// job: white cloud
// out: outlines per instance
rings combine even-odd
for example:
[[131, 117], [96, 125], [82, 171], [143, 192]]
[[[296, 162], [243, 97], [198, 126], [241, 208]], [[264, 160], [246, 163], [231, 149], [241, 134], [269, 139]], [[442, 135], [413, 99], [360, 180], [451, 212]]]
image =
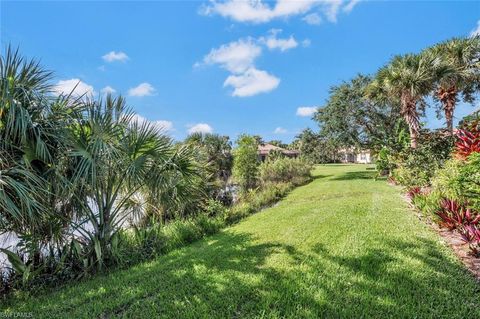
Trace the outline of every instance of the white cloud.
[[271, 7], [260, 0], [228, 0], [221, 2], [214, 0], [212, 0], [209, 6], [204, 6], [202, 13], [207, 15], [218, 14], [224, 17], [230, 18], [236, 21], [243, 22], [264, 23], [276, 18], [280, 18], [305, 13], [315, 4], [315, 0], [294, 1], [288, 0], [278, 0], [273, 7]]
[[137, 114], [133, 115], [132, 120], [137, 122], [140, 126], [144, 123], [149, 123], [153, 126], [158, 130], [162, 132], [172, 131], [173, 129], [173, 124], [171, 121], [161, 120], [151, 121], [142, 116], [141, 116]]
[[347, 13], [350, 13], [353, 9], [360, 1], [361, 0], [351, 0], [348, 4], [343, 7], [343, 11]]
[[200, 123], [193, 125], [188, 129], [188, 133], [190, 134], [195, 133], [202, 133], [204, 134], [213, 132], [213, 128], [209, 125], [205, 123]]
[[296, 113], [297, 116], [306, 117], [312, 116], [316, 111], [317, 109], [317, 107], [298, 107]]
[[265, 44], [270, 50], [278, 49], [283, 52], [289, 49], [290, 49], [294, 48], [298, 46], [298, 42], [295, 40], [293, 36], [288, 37], [290, 38], [285, 38], [283, 39], [277, 38], [277, 34], [281, 33], [283, 31], [280, 29], [272, 29], [268, 32], [270, 33], [268, 37], [263, 37], [259, 39], [260, 42]]
[[480, 19], [477, 23], [477, 27], [473, 30], [471, 31], [470, 36], [470, 37], [479, 36], [480, 36]]
[[146, 96], [150, 96], [154, 94], [155, 94], [155, 88], [150, 84], [146, 82], [144, 82], [133, 88], [130, 88], [128, 91], [128, 95], [131, 96], [141, 97]]
[[101, 92], [103, 95], [112, 94], [116, 93], [116, 90], [110, 86], [107, 86], [103, 88], [102, 87]]
[[279, 127], [277, 127], [274, 131], [273, 133], [276, 134], [286, 134], [288, 132], [285, 128]]
[[91, 97], [97, 93], [94, 90], [93, 86], [89, 85], [77, 78], [66, 80], [62, 80], [58, 81], [53, 90], [56, 95], [64, 94], [67, 95], [71, 93], [74, 97], [84, 96]]
[[306, 22], [308, 24], [313, 25], [317, 25], [321, 24], [322, 20], [321, 16], [317, 13], [310, 13], [302, 18], [302, 20]]
[[281, 80], [265, 71], [255, 68], [255, 61], [262, 53], [262, 47], [259, 45], [265, 45], [272, 49], [278, 49], [283, 51], [299, 45], [293, 37], [289, 39], [277, 39], [276, 34], [282, 30], [272, 30], [267, 38], [263, 37], [257, 40], [252, 38], [240, 39], [211, 50], [209, 54], [205, 56], [202, 63], [196, 63], [195, 66], [202, 64], [217, 64], [231, 73], [224, 82], [224, 87], [229, 86], [233, 87], [232, 96], [245, 97], [268, 92], [276, 88]]
[[324, 1], [322, 5], [322, 9], [328, 21], [332, 22], [336, 22], [339, 9], [342, 3], [342, 0], [331, 0], [327, 1]]
[[112, 51], [102, 56], [102, 59], [107, 62], [113, 62], [117, 61], [124, 62], [128, 60], [129, 58], [127, 54], [123, 52], [119, 51], [119, 52]]
[[258, 70], [253, 67], [243, 73], [239, 75], [231, 75], [224, 81], [224, 86], [230, 86], [234, 88], [232, 96], [244, 97], [256, 95], [256, 94], [269, 92], [275, 89], [280, 83], [280, 79], [266, 72], [267, 71]]
[[[265, 23], [274, 19], [285, 18], [297, 15], [308, 14], [303, 18], [307, 23], [314, 24], [319, 24], [322, 20], [320, 13], [324, 15], [329, 22], [336, 22], [339, 10], [345, 1], [341, 0], [303, 0], [299, 1], [291, 0], [278, 0], [273, 3], [263, 0], [227, 0], [223, 1], [215, 0], [211, 0], [209, 4], [202, 7], [200, 13], [207, 15], [212, 15], [217, 14], [223, 17], [242, 22], [261, 23]], [[350, 0], [344, 7], [344, 12], [350, 12], [359, 0]], [[306, 14], [316, 7], [318, 12]]]
[[212, 49], [208, 55], [204, 57], [204, 64], [218, 64], [232, 73], [239, 73], [243, 72], [252, 66], [256, 58], [261, 55], [262, 51], [261, 47], [257, 45], [253, 39], [249, 38], [247, 39], [243, 39], [225, 44], [216, 49]]
[[305, 47], [309, 47], [311, 44], [311, 40], [307, 38], [308, 39], [304, 39], [302, 42], [302, 46]]

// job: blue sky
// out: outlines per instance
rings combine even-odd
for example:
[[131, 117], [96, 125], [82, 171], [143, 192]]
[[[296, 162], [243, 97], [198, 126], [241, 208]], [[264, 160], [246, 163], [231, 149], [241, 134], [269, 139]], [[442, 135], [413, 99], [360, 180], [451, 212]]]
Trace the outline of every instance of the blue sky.
[[[210, 131], [235, 137], [242, 132], [262, 135], [266, 139], [280, 139], [288, 142], [305, 127], [317, 128], [308, 115], [312, 107], [323, 105], [330, 87], [361, 73], [373, 73], [394, 55], [418, 51], [425, 47], [454, 36], [467, 36], [476, 31], [480, 32], [480, 1], [346, 1], [282, 0], [252, 4], [247, 1], [227, 0], [223, 1], [63, 2], [1, 2], [1, 44], [19, 46], [24, 55], [41, 59], [43, 66], [55, 71], [59, 91], [71, 89], [73, 83], [81, 82], [77, 89], [100, 94], [111, 89], [127, 97], [128, 104], [140, 115], [169, 130], [169, 135], [181, 140], [191, 131]], [[442, 126], [443, 120], [436, 120], [432, 109], [428, 119], [430, 127]], [[457, 118], [470, 112], [475, 108], [462, 104], [457, 110]]]

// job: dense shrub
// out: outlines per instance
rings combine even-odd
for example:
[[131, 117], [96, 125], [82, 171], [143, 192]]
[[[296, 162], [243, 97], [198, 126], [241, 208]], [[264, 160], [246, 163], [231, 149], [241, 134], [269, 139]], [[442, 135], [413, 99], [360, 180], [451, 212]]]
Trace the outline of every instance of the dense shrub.
[[406, 148], [398, 153], [393, 155], [393, 162], [397, 165], [393, 172], [393, 176], [398, 183], [409, 188], [417, 186], [428, 186], [436, 171], [441, 168], [450, 157], [453, 149], [453, 143], [451, 138], [447, 136], [442, 132], [425, 132], [422, 136], [419, 145], [416, 149]]
[[283, 158], [279, 158], [275, 160], [268, 160], [262, 163], [259, 168], [259, 174], [260, 180], [263, 185], [270, 183], [287, 182], [291, 182], [295, 184], [301, 184], [310, 178], [310, 174], [312, 166], [310, 163], [303, 159]]
[[462, 195], [466, 198], [468, 203], [471, 207], [475, 209], [480, 210], [480, 153], [476, 152], [471, 154], [470, 154], [465, 163], [460, 170], [459, 182], [462, 188]]
[[235, 150], [234, 154], [233, 171], [232, 171], [235, 182], [240, 186], [242, 191], [247, 191], [247, 190], [255, 187], [257, 182], [258, 161], [257, 148], [258, 144], [254, 137], [246, 135], [242, 135], [238, 138], [237, 143], [238, 146]]
[[297, 186], [292, 183], [268, 183], [261, 189], [252, 190], [242, 195], [242, 196], [237, 204], [227, 211], [225, 218], [228, 224], [233, 223], [261, 209], [271, 205], [286, 195], [292, 188]]

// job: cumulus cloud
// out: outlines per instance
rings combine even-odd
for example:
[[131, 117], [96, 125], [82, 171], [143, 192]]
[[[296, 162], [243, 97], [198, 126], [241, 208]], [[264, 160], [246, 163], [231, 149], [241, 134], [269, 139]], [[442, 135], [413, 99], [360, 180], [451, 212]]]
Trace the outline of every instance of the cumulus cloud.
[[[269, 92], [278, 87], [280, 79], [271, 74], [266, 71], [258, 69], [255, 64], [256, 59], [263, 54], [262, 48], [266, 47], [270, 50], [277, 50], [282, 52], [297, 47], [299, 44], [292, 34], [289, 38], [280, 38], [278, 35], [283, 31], [279, 29], [271, 29], [266, 36], [257, 39], [250, 37], [237, 40], [213, 49], [203, 58], [202, 62], [195, 63], [194, 68], [203, 65], [211, 65], [216, 64], [230, 72], [230, 74], [224, 82], [224, 87], [228, 86], [233, 87], [232, 96], [243, 97], [252, 96], [257, 94]], [[305, 47], [310, 46], [310, 40], [306, 39], [301, 43]]]
[[239, 75], [231, 75], [224, 81], [224, 86], [230, 86], [234, 88], [232, 95], [240, 97], [246, 97], [256, 95], [256, 94], [269, 92], [277, 88], [281, 80], [265, 71], [259, 70], [252, 67], [245, 72]]
[[93, 86], [89, 85], [77, 78], [73, 78], [68, 80], [62, 80], [58, 81], [53, 90], [55, 94], [59, 95], [64, 94], [66, 95], [71, 94], [76, 97], [83, 96], [83, 95], [91, 97], [97, 93], [94, 90]]
[[322, 21], [322, 20], [321, 16], [317, 13], [310, 13], [302, 18], [302, 20], [306, 22], [307, 24], [314, 25], [320, 25]]
[[295, 1], [287, 0], [278, 0], [273, 7], [260, 0], [251, 0], [247, 1], [243, 0], [230, 0], [219, 2], [221, 1], [212, 0], [209, 5], [203, 7], [202, 13], [207, 15], [218, 14], [224, 17], [230, 18], [236, 21], [243, 22], [264, 23], [276, 18], [281, 18], [304, 13], [311, 9], [316, 1], [314, 0]]
[[102, 59], [107, 62], [113, 62], [117, 61], [122, 62], [126, 62], [129, 58], [127, 54], [123, 52], [119, 51], [119, 52], [112, 51], [102, 56]]
[[285, 128], [279, 127], [277, 127], [274, 131], [273, 133], [276, 134], [286, 134], [288, 132]]
[[260, 38], [260, 42], [263, 43], [271, 50], [277, 49], [283, 52], [290, 49], [294, 48], [298, 46], [298, 43], [292, 35], [288, 38], [277, 38], [277, 35], [281, 33], [283, 31], [280, 29], [271, 29], [269, 32], [269, 36]]
[[205, 123], [198, 123], [194, 125], [189, 126], [188, 132], [189, 134], [198, 133], [206, 134], [207, 133], [211, 133], [213, 132], [213, 128], [209, 125]]
[[298, 107], [296, 113], [297, 116], [305, 117], [309, 117], [313, 115], [316, 112], [317, 108], [318, 107]]
[[[351, 0], [348, 2], [341, 0], [303, 0], [299, 1], [287, 0], [278, 0], [273, 3], [263, 0], [226, 0], [222, 1], [216, 0], [211, 0], [208, 5], [202, 6], [200, 13], [206, 15], [218, 15], [240, 22], [261, 23], [265, 23], [274, 19], [287, 18], [292, 16], [308, 14], [303, 19], [306, 23], [315, 24], [319, 24], [322, 20], [320, 14], [324, 15], [327, 20], [332, 22], [336, 22], [339, 9], [344, 5], [344, 12], [350, 12], [360, 0]], [[317, 12], [308, 13], [314, 10]]]
[[116, 93], [116, 90], [110, 86], [105, 86], [107, 87], [102, 88], [100, 92], [101, 92], [101, 94], [105, 95], [109, 94], [113, 94]]
[[159, 120], [151, 121], [142, 116], [141, 116], [137, 114], [133, 115], [132, 120], [137, 122], [139, 125], [143, 125], [143, 123], [148, 123], [156, 128], [158, 131], [163, 132], [172, 131], [173, 129], [173, 124], [171, 121], [163, 120]]
[[128, 95], [131, 96], [139, 97], [148, 96], [154, 95], [156, 91], [154, 87], [150, 84], [146, 82], [144, 82], [135, 87], [129, 89], [128, 91]]
[[203, 60], [205, 64], [218, 64], [232, 73], [239, 73], [243, 72], [252, 66], [256, 58], [261, 55], [262, 49], [251, 37], [246, 39], [240, 39], [223, 45], [216, 49], [212, 49], [209, 54], [205, 56]]
[[470, 36], [470, 37], [479, 36], [480, 36], [480, 19], [477, 23], [477, 24], [476, 28], [471, 31]]

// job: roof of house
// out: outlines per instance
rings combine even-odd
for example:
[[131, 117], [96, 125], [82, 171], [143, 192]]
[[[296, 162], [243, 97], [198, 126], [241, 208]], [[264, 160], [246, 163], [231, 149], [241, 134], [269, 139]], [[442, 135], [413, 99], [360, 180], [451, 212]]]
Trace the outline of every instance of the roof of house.
[[294, 155], [299, 154], [299, 151], [293, 150], [289, 150], [270, 144], [262, 144], [258, 146], [258, 153], [261, 155], [267, 155], [272, 151], [279, 151], [286, 155]]

